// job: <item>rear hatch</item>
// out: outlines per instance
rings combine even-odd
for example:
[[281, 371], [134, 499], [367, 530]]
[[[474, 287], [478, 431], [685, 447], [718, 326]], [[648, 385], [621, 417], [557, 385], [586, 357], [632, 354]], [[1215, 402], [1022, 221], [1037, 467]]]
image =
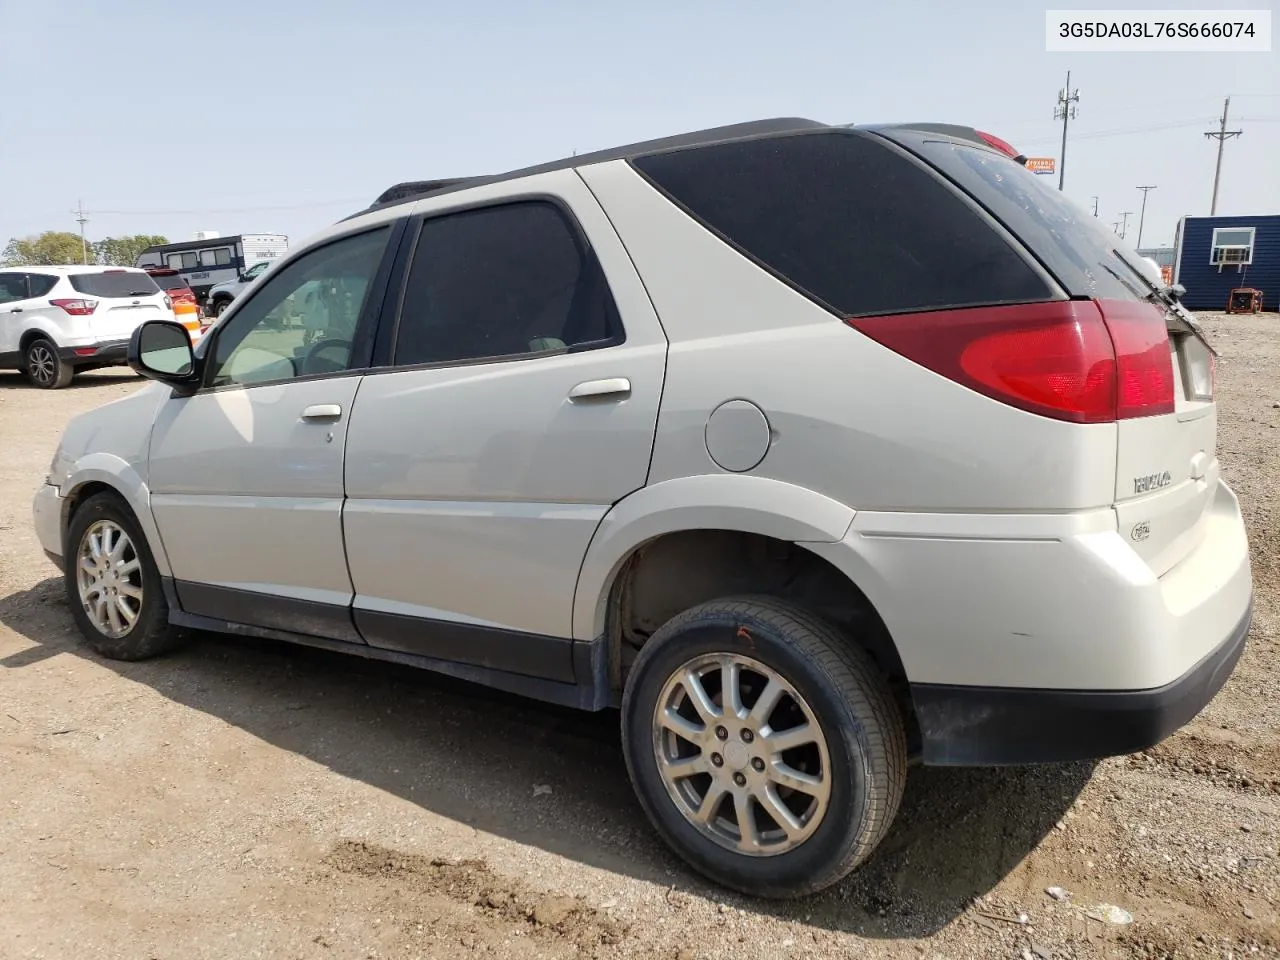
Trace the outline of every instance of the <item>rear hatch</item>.
[[140, 269], [107, 268], [70, 274], [68, 278], [73, 289], [88, 301], [96, 301], [96, 306], [88, 316], [90, 333], [100, 342], [127, 339], [136, 327], [147, 320], [172, 319], [172, 310], [166, 302], [166, 296], [148, 274]]
[[[1213, 398], [1213, 353], [1194, 320], [1150, 275], [1136, 252], [1058, 190], [1009, 157], [969, 140], [919, 128], [889, 127], [876, 131], [925, 160], [976, 200], [1026, 246], [1074, 300], [1095, 302], [1117, 347], [1149, 357], [1167, 354], [1169, 364], [1150, 362], [1141, 369], [1142, 382], [1126, 382], [1123, 366], [1119, 371], [1121, 404], [1117, 421], [1117, 468], [1114, 504], [1120, 532], [1157, 575], [1163, 575], [1196, 547], [1204, 534], [1219, 470], [1216, 454], [1216, 408]], [[1145, 397], [1141, 415], [1126, 415], [1122, 401], [1128, 390]]]
[[165, 271], [147, 271], [148, 274], [162, 291], [169, 295], [175, 301], [180, 300], [190, 300], [194, 302], [195, 296], [184, 277], [174, 269]]

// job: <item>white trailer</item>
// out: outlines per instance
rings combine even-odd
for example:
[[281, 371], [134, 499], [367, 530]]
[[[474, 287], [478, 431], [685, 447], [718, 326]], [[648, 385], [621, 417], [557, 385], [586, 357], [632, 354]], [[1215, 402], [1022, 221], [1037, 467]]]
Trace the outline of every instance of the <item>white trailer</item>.
[[170, 267], [180, 272], [202, 304], [213, 284], [238, 280], [246, 270], [260, 262], [273, 260], [284, 255], [288, 248], [288, 236], [277, 234], [245, 234], [222, 237], [215, 234], [203, 233], [194, 240], [148, 247], [138, 258], [135, 265], [139, 267], [158, 266]]

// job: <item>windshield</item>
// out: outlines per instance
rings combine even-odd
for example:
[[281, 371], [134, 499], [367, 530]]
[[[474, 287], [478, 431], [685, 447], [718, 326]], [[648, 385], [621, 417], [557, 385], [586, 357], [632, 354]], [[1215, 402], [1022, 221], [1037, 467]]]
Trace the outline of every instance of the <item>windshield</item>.
[[118, 270], [102, 272], [71, 274], [69, 278], [70, 284], [77, 292], [92, 296], [108, 298], [136, 297], [154, 295], [160, 291], [156, 283], [146, 272]]

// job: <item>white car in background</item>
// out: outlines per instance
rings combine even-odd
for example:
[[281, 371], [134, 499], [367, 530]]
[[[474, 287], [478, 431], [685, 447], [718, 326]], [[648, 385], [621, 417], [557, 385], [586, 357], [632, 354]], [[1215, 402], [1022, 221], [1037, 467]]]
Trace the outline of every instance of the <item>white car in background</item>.
[[210, 287], [205, 306], [207, 315], [215, 318], [219, 317], [238, 295], [255, 280], [269, 269], [274, 261], [266, 260], [255, 264], [240, 275], [237, 280], [220, 282]]
[[67, 387], [77, 371], [125, 364], [127, 343], [134, 329], [147, 320], [174, 320], [172, 301], [144, 270], [131, 267], [106, 267], [76, 265], [0, 268], [0, 368], [21, 369], [33, 385], [44, 389]]

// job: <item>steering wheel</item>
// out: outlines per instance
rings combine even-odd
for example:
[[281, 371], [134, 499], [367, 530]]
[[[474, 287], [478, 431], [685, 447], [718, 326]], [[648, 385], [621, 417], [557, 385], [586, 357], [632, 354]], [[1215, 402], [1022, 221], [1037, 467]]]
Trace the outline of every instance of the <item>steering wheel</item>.
[[[351, 341], [334, 338], [320, 340], [308, 347], [299, 365], [301, 375], [338, 372], [345, 369], [349, 361], [352, 347]], [[327, 351], [341, 351], [338, 356], [327, 358], [322, 355]]]

